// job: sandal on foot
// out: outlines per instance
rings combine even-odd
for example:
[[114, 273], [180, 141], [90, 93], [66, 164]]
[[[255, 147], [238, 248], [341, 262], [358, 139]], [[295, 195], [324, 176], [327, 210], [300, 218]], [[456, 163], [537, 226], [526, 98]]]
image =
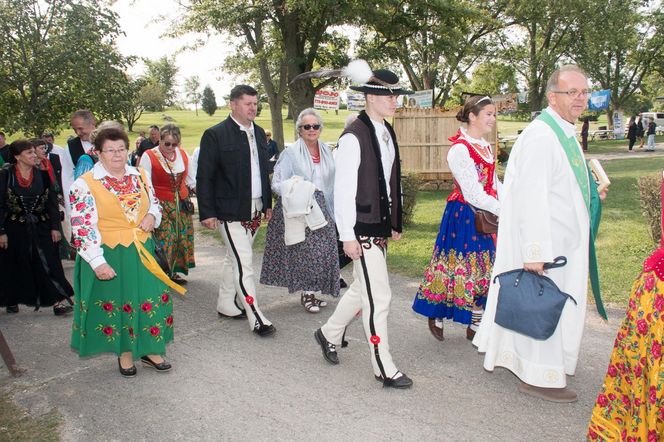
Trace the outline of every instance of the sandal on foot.
[[303, 305], [306, 311], [310, 313], [319, 313], [320, 309], [316, 302], [316, 298], [315, 298], [314, 294], [308, 293], [301, 293], [301, 305]]
[[321, 308], [324, 307], [325, 307], [329, 304], [325, 301], [317, 298], [316, 299], [314, 294], [312, 294], [313, 300], [315, 304], [316, 305]]

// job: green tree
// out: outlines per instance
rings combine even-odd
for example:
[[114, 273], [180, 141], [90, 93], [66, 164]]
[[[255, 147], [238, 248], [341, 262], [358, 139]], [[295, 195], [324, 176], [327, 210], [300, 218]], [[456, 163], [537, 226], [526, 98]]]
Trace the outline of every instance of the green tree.
[[664, 44], [664, 20], [663, 7], [659, 3], [642, 7], [627, 2], [613, 1], [587, 0], [588, 12], [579, 26], [578, 36], [570, 51], [570, 56], [589, 74], [590, 78], [602, 88], [611, 90], [611, 100], [607, 113], [609, 124], [613, 124], [613, 110], [629, 107], [638, 107], [638, 100], [631, 100], [632, 96], [639, 92], [646, 77], [657, 69], [662, 69]]
[[453, 85], [465, 79], [467, 74], [476, 63], [489, 57], [496, 48], [493, 37], [497, 31], [508, 25], [505, 15], [506, 0], [492, 0], [481, 2], [466, 0], [451, 2], [436, 0], [403, 1], [399, 0], [382, 0], [363, 4], [364, 12], [358, 15], [356, 23], [366, 30], [360, 42], [361, 55], [377, 62], [382, 66], [386, 65], [386, 58], [401, 65], [412, 87], [416, 90], [433, 89], [435, 102], [443, 104], [449, 100]]
[[472, 75], [471, 80], [467, 87], [467, 92], [490, 95], [510, 93], [518, 92], [517, 82], [515, 69], [509, 65], [494, 61], [483, 63], [477, 66]]
[[[289, 111], [294, 115], [313, 104], [315, 90], [325, 86], [334, 80], [314, 83], [310, 80], [291, 83], [293, 78], [303, 72], [312, 70], [319, 59], [322, 47], [332, 39], [328, 30], [335, 25], [346, 23], [355, 11], [356, 0], [322, 0], [315, 2], [300, 0], [200, 0], [191, 4], [177, 25], [182, 31], [207, 32], [212, 30], [224, 35], [238, 37], [234, 45], [245, 59], [232, 62], [236, 66], [250, 67], [251, 71], [244, 69], [234, 73], [257, 72], [270, 106], [273, 137], [278, 144], [283, 145], [283, 119], [281, 113], [285, 95], [289, 93]], [[345, 53], [335, 52], [337, 59], [347, 60]]]
[[161, 86], [164, 90], [165, 96], [165, 105], [170, 106], [174, 104], [176, 95], [177, 84], [175, 78], [178, 72], [178, 68], [175, 62], [175, 57], [170, 58], [166, 56], [163, 56], [156, 60], [145, 59], [146, 71], [145, 77], [148, 83]]
[[124, 72], [130, 60], [120, 55], [115, 46], [120, 28], [115, 14], [107, 7], [105, 2], [90, 0], [5, 0], [0, 3], [0, 57], [3, 61], [0, 78], [0, 118], [6, 130], [12, 132], [19, 131], [38, 136], [47, 128], [55, 128], [67, 122], [72, 111], [78, 108], [90, 108], [101, 118], [120, 118], [120, 108], [127, 91], [128, 80]]
[[142, 93], [143, 88], [146, 87], [146, 82], [142, 77], [137, 79], [130, 79], [128, 85], [128, 90], [125, 95], [125, 99], [122, 103], [120, 110], [122, 117], [127, 124], [128, 131], [132, 131], [135, 124], [140, 118], [146, 107], [145, 98]]
[[214, 92], [208, 84], [203, 91], [201, 103], [201, 107], [208, 115], [212, 116], [216, 112], [217, 108], [216, 98]]
[[502, 51], [502, 58], [506, 64], [513, 66], [527, 84], [530, 111], [540, 110], [545, 102], [546, 82], [555, 69], [557, 64], [571, 46], [573, 41], [578, 35], [578, 22], [589, 13], [583, 6], [588, 0], [507, 0], [506, 13], [511, 25], [499, 34]]
[[193, 75], [195, 76], [190, 77], [185, 80], [184, 89], [185, 95], [189, 100], [189, 102], [195, 105], [195, 110], [197, 116], [198, 114], [198, 106], [201, 100], [202, 96], [200, 92], [200, 79], [197, 75]]

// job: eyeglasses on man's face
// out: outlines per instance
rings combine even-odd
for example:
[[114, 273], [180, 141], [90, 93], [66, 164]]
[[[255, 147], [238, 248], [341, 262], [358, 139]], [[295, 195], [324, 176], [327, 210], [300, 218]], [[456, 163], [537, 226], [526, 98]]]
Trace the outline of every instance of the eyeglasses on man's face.
[[305, 130], [311, 130], [311, 129], [315, 130], [319, 130], [321, 127], [321, 125], [320, 124], [316, 124], [310, 125], [312, 124], [304, 124], [306, 125], [302, 125], [299, 127]]
[[581, 98], [587, 98], [591, 93], [591, 91], [586, 89], [581, 90], [573, 89], [569, 89], [571, 90], [563, 91], [552, 91], [553, 93], [560, 94], [564, 94], [574, 99]]

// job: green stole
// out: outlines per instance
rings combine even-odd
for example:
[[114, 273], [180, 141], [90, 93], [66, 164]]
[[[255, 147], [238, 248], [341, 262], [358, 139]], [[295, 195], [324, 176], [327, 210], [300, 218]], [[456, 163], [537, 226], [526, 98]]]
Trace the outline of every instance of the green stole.
[[548, 112], [544, 111], [536, 118], [549, 126], [555, 133], [566, 155], [582, 194], [589, 213], [590, 223], [589, 250], [589, 276], [597, 310], [602, 318], [608, 319], [601, 297], [598, 267], [595, 245], [595, 240], [599, 226], [602, 208], [596, 183], [593, 178], [585, 160], [580, 150], [575, 136], [567, 137], [563, 130], [556, 121]]

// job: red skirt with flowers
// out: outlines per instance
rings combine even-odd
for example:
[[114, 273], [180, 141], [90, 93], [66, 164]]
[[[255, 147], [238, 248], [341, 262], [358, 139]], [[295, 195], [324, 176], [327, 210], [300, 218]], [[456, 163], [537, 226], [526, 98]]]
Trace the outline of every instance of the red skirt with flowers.
[[[114, 279], [107, 281], [97, 279], [94, 272], [88, 263], [77, 256], [74, 273], [74, 288], [76, 301], [71, 345], [82, 357], [107, 352], [119, 355], [124, 352], [132, 352], [134, 359], [150, 354], [165, 354], [166, 343], [173, 341], [173, 303], [168, 287], [143, 266], [134, 244], [127, 247], [119, 245], [112, 249], [102, 244], [104, 257], [109, 265], [114, 269], [117, 275]], [[151, 238], [144, 244], [147, 250], [154, 250], [154, 244]]]
[[[662, 361], [662, 342], [664, 335], [664, 282], [656, 268], [649, 268], [647, 260], [643, 272], [633, 285], [625, 320], [618, 332], [602, 390], [598, 396], [592, 414], [587, 436], [590, 441], [639, 441], [658, 442], [664, 437], [664, 365]], [[656, 258], [658, 263], [664, 255], [660, 250], [654, 256], [659, 252], [662, 256]]]

